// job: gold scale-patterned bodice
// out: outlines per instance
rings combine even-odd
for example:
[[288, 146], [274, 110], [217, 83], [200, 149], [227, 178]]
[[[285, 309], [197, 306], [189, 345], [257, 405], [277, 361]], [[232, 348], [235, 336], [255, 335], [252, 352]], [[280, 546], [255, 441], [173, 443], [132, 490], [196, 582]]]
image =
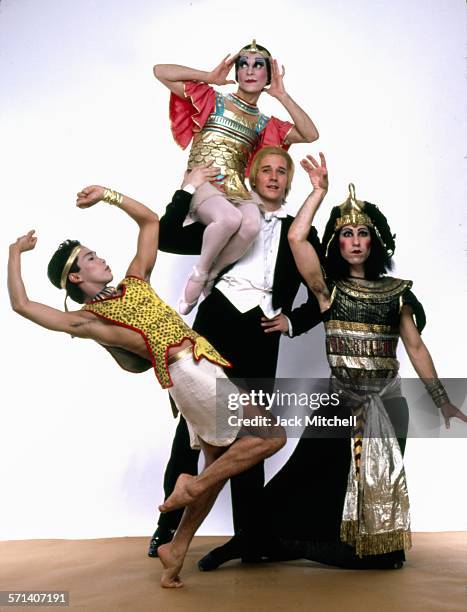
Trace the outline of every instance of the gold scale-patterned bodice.
[[395, 377], [399, 369], [396, 353], [399, 336], [400, 309], [404, 301], [404, 294], [412, 287], [412, 282], [394, 278], [388, 277], [375, 281], [360, 279], [339, 280], [333, 288], [331, 309], [325, 314], [326, 352], [332, 375], [342, 380], [349, 379], [386, 379]]
[[[167, 363], [169, 347], [178, 346], [186, 339], [190, 339], [193, 344], [193, 356], [198, 361], [202, 356], [219, 365], [229, 367], [230, 365], [211, 345], [208, 341], [189, 327], [174, 310], [159, 298], [148, 282], [135, 277], [126, 277], [119, 285], [119, 295], [102, 300], [84, 304], [83, 309], [111, 322], [135, 331], [141, 334], [151, 355], [152, 363], [157, 377], [162, 387], [167, 388], [172, 385]], [[111, 353], [113, 347], [106, 347]], [[114, 355], [119, 363], [118, 355]]]
[[250, 157], [258, 141], [259, 133], [266, 125], [268, 118], [261, 114], [249, 118], [242, 114], [224, 108], [224, 97], [216, 91], [216, 111], [210, 114], [202, 130], [194, 135], [188, 163], [188, 168], [212, 162], [221, 169], [219, 174], [223, 177], [216, 180], [215, 185], [222, 189], [228, 197], [235, 199], [250, 199], [251, 197], [244, 183], [246, 168]]

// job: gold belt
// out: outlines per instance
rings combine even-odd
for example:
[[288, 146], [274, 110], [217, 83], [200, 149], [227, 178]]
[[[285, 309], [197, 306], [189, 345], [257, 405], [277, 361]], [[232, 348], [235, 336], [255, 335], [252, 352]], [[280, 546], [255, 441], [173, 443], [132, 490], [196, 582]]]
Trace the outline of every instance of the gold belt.
[[190, 353], [192, 354], [193, 350], [193, 345], [190, 344], [190, 345], [170, 355], [167, 362], [169, 366], [181, 359]]

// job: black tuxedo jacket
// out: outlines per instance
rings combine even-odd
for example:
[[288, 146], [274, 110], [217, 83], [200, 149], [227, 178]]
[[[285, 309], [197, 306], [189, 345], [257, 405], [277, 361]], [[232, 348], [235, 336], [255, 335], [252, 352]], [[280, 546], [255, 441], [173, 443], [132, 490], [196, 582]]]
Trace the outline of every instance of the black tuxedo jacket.
[[[293, 302], [296, 296], [303, 279], [297, 269], [289, 244], [287, 236], [293, 217], [289, 215], [281, 220], [281, 235], [274, 274], [272, 298], [274, 308], [282, 307], [282, 312], [290, 319], [295, 336], [307, 331], [319, 323], [322, 319], [317, 301], [308, 288], [308, 298], [306, 302], [297, 308], [292, 308]], [[205, 226], [198, 222], [183, 226], [189, 207], [192, 195], [183, 190], [177, 190], [174, 195], [171, 203], [166, 207], [166, 211], [160, 220], [159, 249], [165, 252], [188, 255], [197, 255], [201, 252], [202, 239]], [[308, 239], [314, 247], [318, 254], [322, 252], [316, 229], [312, 226]]]

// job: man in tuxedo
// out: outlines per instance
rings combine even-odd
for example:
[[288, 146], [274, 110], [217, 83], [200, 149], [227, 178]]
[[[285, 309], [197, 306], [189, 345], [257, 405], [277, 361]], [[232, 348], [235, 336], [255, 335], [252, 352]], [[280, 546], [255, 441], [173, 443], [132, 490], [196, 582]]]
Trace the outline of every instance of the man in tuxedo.
[[[199, 306], [193, 329], [208, 339], [234, 367], [226, 372], [231, 378], [239, 379], [244, 388], [272, 390], [276, 371], [281, 332], [293, 337], [310, 329], [321, 321], [318, 303], [309, 290], [307, 302], [293, 309], [293, 302], [303, 280], [296, 267], [287, 236], [293, 218], [285, 212], [284, 202], [292, 182], [294, 166], [289, 154], [279, 147], [264, 147], [254, 158], [250, 172], [250, 184], [263, 202], [261, 229], [253, 244], [244, 256], [218, 276], [210, 293]], [[231, 479], [232, 506], [235, 536], [224, 545], [208, 553], [199, 563], [200, 570], [212, 570], [229, 559], [240, 558], [244, 561], [258, 561], [265, 546], [261, 536], [264, 461], [251, 469]], [[159, 249], [167, 252], [192, 255], [199, 254], [205, 227], [199, 223], [182, 226], [189, 209], [191, 196], [200, 181], [194, 169], [192, 174], [186, 172], [181, 189], [176, 192], [160, 222]], [[185, 420], [180, 417], [164, 479], [165, 496], [170, 495], [180, 472], [197, 474], [198, 451], [191, 450]], [[157, 549], [160, 544], [171, 540], [181, 518], [181, 510], [160, 515], [157, 529], [150, 542], [148, 556], [157, 556]], [[316, 230], [312, 227], [308, 238], [319, 254], [320, 246]]]

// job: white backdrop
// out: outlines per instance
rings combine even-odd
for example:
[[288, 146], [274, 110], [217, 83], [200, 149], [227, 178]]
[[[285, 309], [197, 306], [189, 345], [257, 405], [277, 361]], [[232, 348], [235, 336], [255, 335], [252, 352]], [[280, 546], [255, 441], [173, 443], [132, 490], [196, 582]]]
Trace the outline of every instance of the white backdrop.
[[[135, 245], [136, 228], [119, 210], [102, 205], [85, 212], [74, 208], [74, 193], [87, 183], [107, 184], [148, 204], [161, 213], [181, 179], [187, 155], [173, 142], [168, 125], [168, 92], [151, 76], [154, 62], [175, 62], [208, 69], [255, 37], [286, 65], [286, 88], [313, 117], [322, 135], [317, 144], [295, 146], [291, 151], [296, 162], [307, 152], [325, 151], [333, 183], [317, 224], [322, 231], [330, 206], [344, 200], [350, 180], [356, 183], [358, 196], [381, 205], [397, 234], [396, 275], [414, 280], [414, 290], [429, 314], [424, 338], [443, 377], [465, 377], [465, 214], [466, 188], [463, 172], [466, 139], [464, 58], [465, 52], [465, 4], [460, 0], [355, 0], [271, 1], [227, 6], [211, 0], [162, 2], [111, 0], [4, 0], [0, 5], [2, 224], [0, 251], [5, 271], [8, 243], [33, 227], [40, 237], [35, 252], [24, 255], [24, 276], [31, 298], [62, 308], [62, 296], [47, 280], [46, 267], [51, 254], [64, 238], [77, 238], [106, 257], [118, 278], [125, 270]], [[3, 276], [0, 305], [3, 334], [0, 469], [0, 538], [63, 537], [100, 537], [151, 534], [156, 521], [155, 507], [162, 498], [162, 477], [175, 427], [166, 393], [159, 389], [153, 373], [136, 376], [125, 373], [95, 344], [44, 331], [10, 312]], [[467, 452], [463, 438], [443, 440], [408, 440], [406, 459], [414, 530], [466, 530], [465, 472]], [[279, 368], [280, 376], [327, 376], [322, 330], [317, 329], [297, 339], [282, 341]], [[162, 298], [175, 305], [193, 259], [160, 254], [152, 280]], [[228, 533], [231, 529], [229, 498], [225, 491], [199, 533]], [[298, 167], [288, 206], [295, 213], [308, 191], [307, 179]], [[264, 94], [260, 102], [263, 112], [287, 118], [279, 103]], [[268, 462], [268, 475], [276, 472], [296, 441], [290, 441], [287, 448]], [[415, 376], [406, 356], [401, 352], [402, 376]], [[454, 426], [451, 434], [463, 434], [462, 425]]]

